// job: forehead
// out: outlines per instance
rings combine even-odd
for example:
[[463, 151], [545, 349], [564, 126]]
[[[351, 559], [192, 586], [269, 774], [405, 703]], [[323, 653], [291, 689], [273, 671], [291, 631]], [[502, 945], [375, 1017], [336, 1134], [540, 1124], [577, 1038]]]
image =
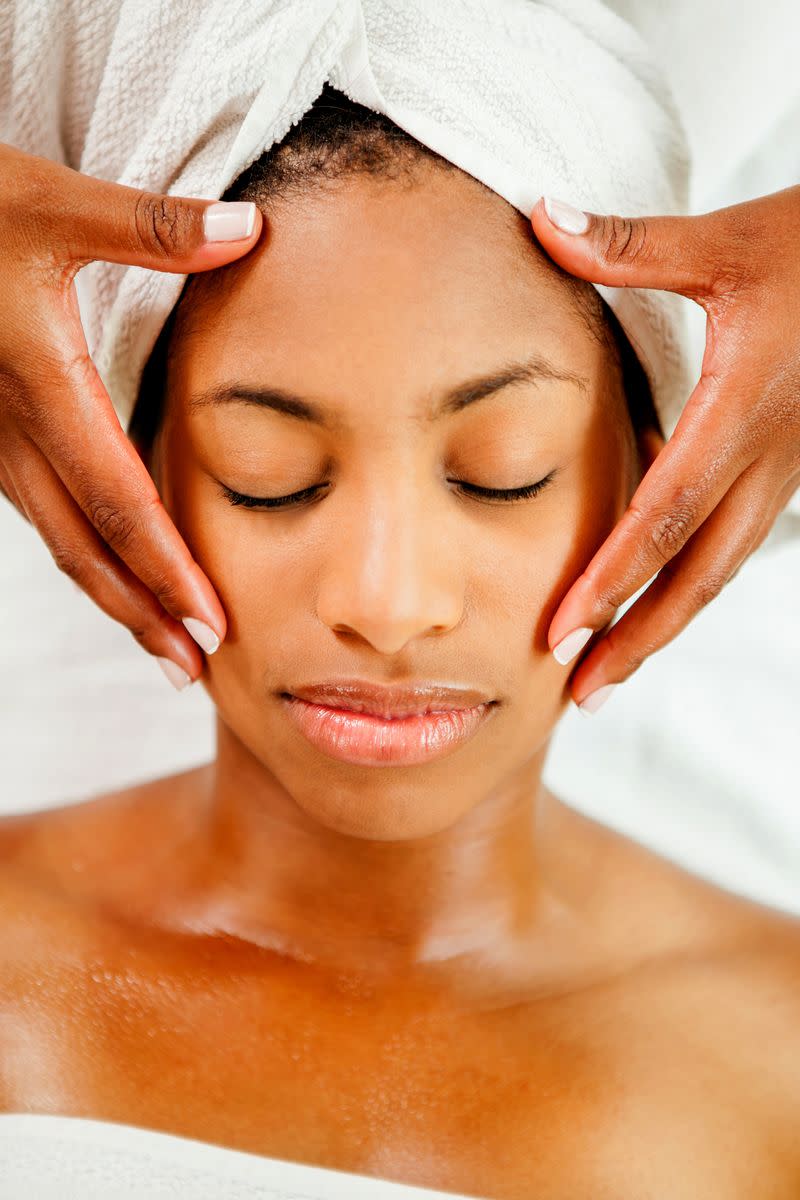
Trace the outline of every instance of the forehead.
[[528, 221], [508, 203], [462, 172], [424, 165], [409, 182], [358, 177], [326, 183], [279, 202], [267, 216], [264, 235], [255, 250], [234, 265], [193, 277], [178, 311], [171, 358], [191, 389], [217, 379], [265, 378], [328, 396], [340, 391], [361, 395], [381, 384], [381, 372], [413, 392], [447, 383], [509, 357], [537, 351], [567, 370], [596, 375], [603, 363], [575, 292], [578, 284], [552, 263], [537, 244]]

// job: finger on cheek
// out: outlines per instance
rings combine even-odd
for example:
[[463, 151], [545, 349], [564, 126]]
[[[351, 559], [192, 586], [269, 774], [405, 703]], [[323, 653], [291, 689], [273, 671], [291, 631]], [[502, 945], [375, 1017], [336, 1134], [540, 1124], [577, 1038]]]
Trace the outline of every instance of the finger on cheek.
[[684, 630], [689, 623], [721, 593], [734, 572], [750, 552], [760, 530], [742, 501], [743, 484], [740, 480], [707, 520], [702, 531], [693, 538], [668, 562], [601, 639], [597, 641], [575, 671], [570, 682], [571, 695], [582, 711], [592, 711], [592, 693], [609, 684], [618, 684], [629, 679], [652, 654], [663, 648]]
[[632, 663], [630, 672], [620, 668], [618, 656], [607, 635], [596, 642], [590, 651], [574, 670], [569, 685], [571, 698], [584, 715], [592, 715], [609, 699], [613, 692], [636, 669]]
[[616, 684], [606, 684], [594, 690], [586, 696], [579, 706], [579, 711], [584, 715], [591, 715], [598, 711], [599, 709], [611, 695], [618, 685]]
[[[608, 655], [604, 648], [605, 639], [603, 635], [608, 628], [608, 623], [600, 630], [576, 631], [575, 643], [582, 642], [590, 647], [584, 653], [584, 657], [580, 659], [580, 650], [573, 655], [574, 662], [570, 673], [569, 667], [563, 672], [566, 698], [571, 699], [584, 714], [588, 715], [596, 711], [610, 695], [617, 681], [611, 682], [608, 671], [607, 660]], [[592, 636], [599, 639], [592, 644]]]
[[598, 599], [595, 586], [584, 576], [577, 580], [563, 600], [552, 620], [548, 633], [548, 643], [556, 660], [563, 665], [571, 663], [589, 642], [592, 636], [602, 631], [615, 617], [619, 608], [609, 601], [605, 602]]

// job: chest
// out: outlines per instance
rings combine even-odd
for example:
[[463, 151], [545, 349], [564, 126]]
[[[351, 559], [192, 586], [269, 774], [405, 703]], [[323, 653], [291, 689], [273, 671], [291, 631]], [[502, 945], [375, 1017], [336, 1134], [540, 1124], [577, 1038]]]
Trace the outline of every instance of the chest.
[[167, 1131], [264, 1155], [480, 1196], [554, 1200], [639, 1200], [643, 1195], [734, 1200], [758, 1194], [789, 1200], [793, 1191], [764, 1190], [765, 1177], [781, 1181], [759, 1125], [751, 1119], [732, 1075], [680, 1035], [680, 1022], [631, 1018], [620, 1005], [569, 1001], [474, 1012], [424, 1002], [412, 992], [377, 998], [346, 979], [300, 987], [289, 974], [268, 980], [193, 972], [191, 985], [165, 975], [134, 976], [108, 971], [76, 988], [51, 989], [47, 1001], [20, 1013], [11, 1072], [6, 1071], [6, 1108], [89, 1116]]

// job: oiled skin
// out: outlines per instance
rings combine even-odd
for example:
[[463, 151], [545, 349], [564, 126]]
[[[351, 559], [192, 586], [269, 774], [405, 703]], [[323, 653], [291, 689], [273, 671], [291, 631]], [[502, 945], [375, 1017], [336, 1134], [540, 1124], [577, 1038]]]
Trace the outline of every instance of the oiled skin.
[[493, 1197], [568, 1200], [641, 1197], [792, 1200], [800, 1193], [800, 1145], [796, 1136], [800, 1075], [797, 999], [800, 992], [800, 921], [710, 886], [552, 798], [554, 821], [576, 864], [603, 863], [594, 898], [597, 953], [566, 947], [560, 971], [532, 962], [528, 978], [415, 970], [372, 976], [368, 969], [335, 971], [239, 940], [182, 928], [179, 905], [168, 928], [147, 918], [153, 892], [167, 887], [170, 868], [197, 816], [197, 800], [206, 767], [72, 806], [0, 821], [2, 1029], [0, 1091], [3, 1111], [63, 1114], [129, 1123], [266, 1155], [421, 1185]]
[[[259, 249], [203, 286], [194, 278], [175, 329], [166, 417], [150, 463], [166, 508], [222, 599], [229, 627], [221, 647], [206, 659], [203, 682], [218, 712], [216, 758], [209, 766], [75, 806], [0, 822], [1, 1104], [7, 1110], [71, 1114], [149, 1127], [267, 1155], [446, 1190], [514, 1200], [798, 1200], [800, 923], [706, 885], [555, 800], [540, 786], [546, 744], [567, 702], [568, 667], [552, 656], [545, 635], [559, 599], [625, 510], [646, 461], [607, 342], [587, 323], [570, 286], [534, 245], [522, 215], [462, 174], [431, 168], [409, 184], [357, 179], [300, 196], [273, 213]], [[351, 765], [320, 752], [290, 724], [283, 700], [310, 683], [352, 677], [385, 685], [439, 680], [475, 689], [496, 707], [473, 737], [420, 767]], [[254, 404], [196, 405], [196, 395], [231, 384], [296, 392], [325, 408], [327, 429]], [[533, 354], [551, 372], [483, 396], [463, 412], [431, 420], [432, 403]], [[218, 484], [253, 497], [286, 497], [308, 486], [320, 493], [306, 508], [253, 512], [231, 504]], [[498, 507], [460, 492], [458, 483], [511, 489], [553, 475], [537, 499]]]

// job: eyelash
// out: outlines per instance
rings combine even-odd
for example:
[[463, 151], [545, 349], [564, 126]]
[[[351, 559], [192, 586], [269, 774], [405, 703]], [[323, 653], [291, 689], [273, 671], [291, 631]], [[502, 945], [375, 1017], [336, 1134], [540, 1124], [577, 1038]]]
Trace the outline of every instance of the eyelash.
[[[483, 488], [460, 481], [447, 481], [457, 483], [460, 490], [468, 495], [484, 500], [511, 503], [532, 498], [542, 491], [556, 474], [555, 470], [538, 482], [515, 489], [499, 489]], [[300, 506], [324, 485], [316, 485], [284, 497], [270, 498], [258, 498], [241, 494], [221, 485], [224, 495], [233, 506], [266, 509], [282, 509]]]

